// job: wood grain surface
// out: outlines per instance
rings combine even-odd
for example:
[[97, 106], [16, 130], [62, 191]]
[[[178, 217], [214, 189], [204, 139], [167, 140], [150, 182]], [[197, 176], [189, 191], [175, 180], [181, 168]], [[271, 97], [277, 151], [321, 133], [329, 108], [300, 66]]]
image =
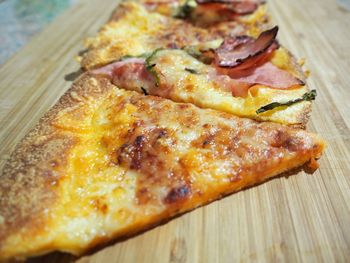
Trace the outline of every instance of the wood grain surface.
[[[29, 261], [34, 262], [174, 262], [346, 262], [350, 262], [350, 71], [350, 13], [338, 7], [335, 0], [269, 0], [269, 10], [275, 23], [280, 26], [279, 40], [299, 57], [307, 57], [307, 66], [312, 72], [309, 82], [310, 87], [318, 89], [318, 96], [314, 105], [309, 130], [317, 132], [327, 140], [329, 145], [320, 163], [320, 169], [312, 175], [301, 172], [293, 176], [277, 178], [259, 186], [242, 191], [193, 211], [127, 240], [116, 242], [78, 259], [67, 255], [56, 253]], [[58, 18], [19, 52], [0, 68], [0, 168], [17, 142], [32, 128], [39, 118], [52, 106], [71, 84], [70, 80], [79, 67], [73, 58], [82, 48], [82, 39], [95, 33], [108, 18], [118, 1], [112, 0], [81, 0], [78, 4]]]

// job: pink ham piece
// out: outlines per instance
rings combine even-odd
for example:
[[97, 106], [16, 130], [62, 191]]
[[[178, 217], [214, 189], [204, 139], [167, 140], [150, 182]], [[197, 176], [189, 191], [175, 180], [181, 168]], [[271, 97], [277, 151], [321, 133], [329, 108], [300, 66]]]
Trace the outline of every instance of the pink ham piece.
[[248, 36], [242, 36], [225, 39], [221, 46], [215, 50], [215, 59], [214, 64], [217, 74], [229, 76], [230, 80], [220, 77], [218, 79], [223, 86], [232, 91], [233, 96], [245, 97], [250, 87], [255, 84], [259, 84], [278, 89], [289, 89], [301, 85], [305, 85], [304, 82], [294, 76], [290, 73], [275, 66], [269, 61], [270, 56], [279, 46], [276, 40], [278, 30], [277, 26], [260, 34], [258, 38], [254, 39]]
[[248, 36], [240, 36], [232, 38], [226, 38], [222, 44], [219, 48], [215, 50], [215, 62], [217, 66], [221, 67], [225, 67], [232, 68], [240, 66], [240, 70], [244, 68], [249, 68], [256, 64], [279, 47], [275, 39], [276, 39], [278, 28], [276, 25], [275, 27], [260, 34], [257, 39], [252, 38]]
[[305, 83], [288, 72], [288, 71], [280, 69], [270, 62], [267, 62], [262, 65], [254, 69], [252, 73], [246, 76], [242, 76], [238, 78], [233, 78], [236, 80], [243, 83], [254, 84], [261, 84], [272, 88], [281, 89], [289, 89], [295, 86], [300, 85], [305, 85]]
[[262, 4], [262, 1], [246, 0], [196, 0], [197, 4], [205, 5], [209, 8], [216, 9], [226, 9], [237, 14], [241, 15], [245, 15], [253, 13], [258, 7], [261, 2]]
[[219, 74], [215, 77], [215, 81], [222, 87], [226, 90], [231, 91], [233, 96], [246, 97], [248, 93], [249, 88], [256, 84], [264, 85], [265, 86], [276, 89], [291, 89], [305, 84], [303, 81], [297, 78], [287, 71], [281, 69], [277, 67], [270, 62], [267, 62], [251, 70], [244, 72], [242, 71], [240, 76], [235, 71], [233, 75], [227, 70], [225, 75]]
[[[224, 90], [231, 91], [233, 96], [238, 97], [246, 97], [250, 87], [256, 84], [260, 84], [277, 89], [289, 89], [301, 85], [305, 85], [302, 81], [295, 77], [290, 73], [277, 67], [270, 62], [265, 62], [265, 63], [253, 68], [242, 70], [237, 70], [234, 68], [224, 68], [224, 71], [220, 70], [221, 69], [214, 66], [208, 75], [208, 79], [215, 82]], [[145, 59], [141, 58], [130, 58], [115, 62], [98, 69], [92, 71], [93, 74], [104, 75], [111, 79], [112, 83], [119, 87], [131, 90], [142, 91], [149, 93], [157, 86], [154, 78], [150, 72], [146, 69]], [[157, 88], [157, 92], [161, 92], [161, 89]]]
[[119, 87], [128, 89], [133, 90], [140, 90], [142, 86], [142, 88], [147, 91], [155, 85], [155, 82], [153, 77], [146, 68], [145, 63], [145, 59], [141, 58], [130, 58], [115, 62], [114, 62], [103, 67], [96, 69], [91, 72], [94, 74], [101, 75], [105, 75], [111, 79], [112, 83]]
[[92, 73], [100, 75], [105, 75], [111, 78], [113, 77], [115, 71], [122, 67], [126, 66], [128, 64], [143, 64], [145, 63], [145, 59], [141, 58], [130, 58], [118, 61], [117, 61], [102, 67], [94, 70], [93, 69]]

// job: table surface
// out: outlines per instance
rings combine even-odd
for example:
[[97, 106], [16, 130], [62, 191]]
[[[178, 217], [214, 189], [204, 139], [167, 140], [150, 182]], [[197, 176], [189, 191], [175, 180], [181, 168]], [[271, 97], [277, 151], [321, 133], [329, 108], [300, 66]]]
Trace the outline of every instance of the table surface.
[[[33, 260], [35, 262], [64, 262], [76, 260], [82, 262], [262, 262], [286, 261], [291, 262], [349, 262], [350, 256], [350, 138], [350, 51], [350, 13], [337, 5], [335, 0], [300, 0], [296, 1], [280, 0], [269, 0], [269, 10], [274, 20], [280, 27], [279, 40], [298, 57], [308, 57], [307, 64], [312, 73], [308, 83], [310, 87], [319, 90], [308, 129], [317, 132], [328, 141], [328, 147], [320, 162], [320, 169], [312, 175], [301, 172], [293, 176], [277, 178], [258, 186], [237, 193], [186, 214], [127, 240], [113, 243], [79, 259], [64, 254], [56, 253]], [[17, 142], [33, 127], [38, 120], [57, 100], [71, 84], [69, 80], [80, 67], [73, 58], [82, 48], [82, 39], [95, 34], [98, 29], [108, 18], [117, 0], [81, 0], [57, 18], [10, 59], [0, 67], [0, 169]]]
[[0, 66], [8, 59], [34, 36], [46, 26], [57, 16], [77, 2], [79, 0], [0, 0]]

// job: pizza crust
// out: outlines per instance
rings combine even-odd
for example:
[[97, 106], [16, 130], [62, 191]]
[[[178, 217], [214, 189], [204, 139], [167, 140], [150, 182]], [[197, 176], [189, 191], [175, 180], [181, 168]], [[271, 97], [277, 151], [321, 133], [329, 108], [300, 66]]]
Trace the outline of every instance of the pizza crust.
[[[324, 141], [313, 134], [272, 123], [260, 123], [212, 110], [203, 110], [189, 104], [175, 103], [158, 97], [146, 96], [130, 91], [120, 90], [106, 78], [84, 73], [63, 96], [53, 108], [40, 120], [38, 125], [21, 141], [5, 166], [0, 182], [1, 197], [0, 248], [1, 259], [20, 258], [38, 255], [56, 250], [68, 252], [78, 255], [97, 245], [113, 239], [128, 236], [224, 196], [260, 182], [320, 157], [324, 148]], [[115, 170], [108, 172], [109, 167], [102, 163], [92, 154], [91, 161], [85, 154], [99, 147], [101, 139]], [[106, 111], [110, 111], [110, 118], [120, 126], [114, 124], [100, 134], [99, 128], [93, 126], [91, 136], [87, 135], [91, 117], [100, 124]], [[162, 173], [175, 169], [173, 181], [163, 181]], [[124, 182], [110, 193], [110, 187], [117, 182]], [[146, 174], [156, 168], [160, 177]], [[95, 162], [96, 170], [85, 170]], [[235, 168], [234, 164], [243, 160], [240, 156], [244, 156], [244, 162]], [[79, 193], [79, 187], [85, 188], [83, 198]], [[96, 186], [98, 191], [106, 192], [100, 196], [94, 193]], [[273, 148], [258, 149], [267, 144]], [[99, 176], [95, 173], [100, 169], [104, 173]], [[181, 165], [173, 160], [180, 158]], [[154, 156], [149, 154], [157, 152]]]
[[0, 251], [7, 237], [24, 231], [29, 233], [34, 236], [40, 234], [47, 220], [45, 211], [54, 205], [57, 200], [56, 186], [58, 185], [61, 177], [60, 167], [65, 166], [70, 149], [74, 147], [79, 141], [73, 133], [65, 133], [57, 129], [51, 125], [59, 113], [65, 110], [72, 109], [82, 103], [79, 98], [90, 97], [98, 98], [104, 94], [111, 86], [107, 79], [101, 79], [98, 84], [95, 79], [90, 78], [89, 74], [84, 74], [59, 100], [40, 120], [38, 124], [21, 140], [11, 155], [10, 159], [6, 162], [1, 174], [0, 181]]

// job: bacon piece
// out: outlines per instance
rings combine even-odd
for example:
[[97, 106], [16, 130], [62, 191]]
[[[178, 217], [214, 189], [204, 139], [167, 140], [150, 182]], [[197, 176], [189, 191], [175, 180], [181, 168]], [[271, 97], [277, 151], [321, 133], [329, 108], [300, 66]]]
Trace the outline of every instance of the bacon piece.
[[240, 70], [244, 69], [249, 68], [260, 63], [279, 46], [275, 39], [277, 35], [278, 29], [277, 25], [275, 27], [260, 34], [258, 38], [254, 39], [248, 36], [243, 36], [232, 38], [227, 38], [219, 48], [215, 52], [215, 64], [220, 67], [225, 67], [232, 68], [240, 66]]
[[205, 5], [207, 7], [211, 9], [219, 10], [220, 9], [225, 9], [240, 15], [245, 15], [253, 13], [258, 7], [261, 2], [262, 4], [262, 1], [247, 0], [196, 0], [197, 3], [201, 5]]

